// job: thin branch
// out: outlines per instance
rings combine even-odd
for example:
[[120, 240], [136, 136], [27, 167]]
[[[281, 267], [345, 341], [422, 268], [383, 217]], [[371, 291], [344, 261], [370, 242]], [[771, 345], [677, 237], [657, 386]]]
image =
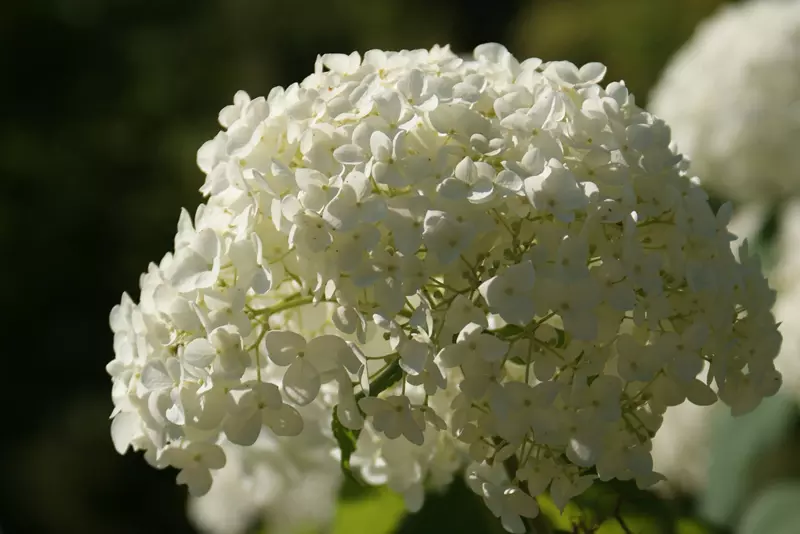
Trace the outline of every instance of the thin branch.
[[622, 497], [620, 494], [617, 501], [614, 512], [614, 518], [618, 523], [625, 534], [634, 534], [630, 527], [626, 523], [621, 513]]

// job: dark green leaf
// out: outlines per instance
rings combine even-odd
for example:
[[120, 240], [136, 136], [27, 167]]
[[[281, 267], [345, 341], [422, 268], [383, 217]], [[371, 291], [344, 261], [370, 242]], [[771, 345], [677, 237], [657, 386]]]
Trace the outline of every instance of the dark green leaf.
[[742, 519], [737, 530], [737, 534], [796, 534], [800, 528], [800, 482], [785, 482], [774, 485], [763, 491], [744, 512]]
[[442, 534], [450, 532], [457, 533], [482, 534], [504, 534], [505, 532], [498, 519], [493, 516], [480, 497], [471, 491], [464, 482], [462, 477], [457, 477], [444, 492], [427, 492], [422, 509], [416, 513], [407, 515], [397, 529], [395, 534]]
[[567, 345], [568, 339], [566, 332], [562, 329], [555, 328], [557, 336], [555, 347], [558, 348], [562, 348]]
[[[715, 523], [731, 525], [735, 523], [745, 501], [756, 488], [757, 478], [763, 478], [767, 461], [777, 457], [775, 453], [790, 435], [796, 412], [794, 401], [789, 397], [778, 395], [764, 400], [755, 411], [739, 417], [734, 417], [726, 413], [719, 413], [713, 423], [708, 484], [700, 502], [702, 516]], [[785, 467], [775, 466], [778, 472]]]
[[396, 532], [398, 524], [406, 514], [405, 506], [402, 497], [383, 486], [372, 490], [359, 499], [353, 499], [339, 502], [332, 534], [388, 534]]
[[519, 326], [511, 324], [508, 324], [496, 330], [490, 331], [490, 333], [497, 337], [502, 339], [506, 339], [517, 335], [523, 331], [523, 328]]

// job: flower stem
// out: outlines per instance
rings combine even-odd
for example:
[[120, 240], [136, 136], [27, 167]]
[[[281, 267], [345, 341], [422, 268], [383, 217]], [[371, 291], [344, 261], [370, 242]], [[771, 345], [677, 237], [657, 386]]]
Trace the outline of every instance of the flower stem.
[[[398, 382], [403, 376], [403, 372], [400, 366], [398, 359], [395, 359], [382, 371], [376, 375], [374, 380], [370, 382], [369, 391], [369, 396], [376, 396]], [[363, 390], [356, 395], [356, 401], [368, 396]], [[394, 354], [389, 356], [396, 356]]]
[[313, 296], [309, 295], [305, 296], [300, 296], [293, 298], [286, 299], [280, 303], [263, 309], [255, 310], [253, 315], [264, 315], [268, 316], [279, 312], [309, 304], [313, 302]]
[[616, 504], [614, 514], [614, 518], [617, 522], [625, 534], [633, 534], [633, 532], [627, 524], [624, 519], [621, 513], [622, 496], [620, 495]]

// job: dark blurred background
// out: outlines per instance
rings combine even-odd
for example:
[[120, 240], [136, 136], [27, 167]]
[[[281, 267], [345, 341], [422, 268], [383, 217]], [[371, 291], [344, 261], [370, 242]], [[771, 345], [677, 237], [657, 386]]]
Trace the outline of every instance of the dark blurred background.
[[460, 54], [485, 41], [503, 42], [517, 56], [604, 62], [610, 66], [608, 80], [625, 79], [642, 102], [667, 59], [691, 34], [697, 22], [720, 4], [721, 0], [467, 0], [26, 0], [1, 2], [0, 13], [0, 251], [3, 286], [3, 365], [0, 373], [3, 415], [0, 445], [0, 527], [3, 533], [193, 533], [185, 517], [185, 489], [174, 484], [174, 473], [155, 471], [137, 455], [117, 456], [109, 439], [110, 383], [103, 366], [114, 356], [107, 315], [124, 290], [138, 298], [138, 274], [170, 249], [180, 208], [195, 210], [204, 175], [195, 166], [195, 150], [218, 131], [216, 115], [239, 88], [254, 96], [267, 94], [271, 87], [298, 81], [311, 72], [317, 53], [428, 47], [448, 43]]

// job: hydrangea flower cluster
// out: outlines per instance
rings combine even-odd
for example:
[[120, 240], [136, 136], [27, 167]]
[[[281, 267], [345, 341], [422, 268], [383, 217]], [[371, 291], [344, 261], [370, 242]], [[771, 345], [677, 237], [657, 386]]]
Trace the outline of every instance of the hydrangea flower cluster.
[[800, 67], [800, 3], [789, 0], [757, 0], [723, 6], [710, 18], [700, 25], [694, 36], [671, 61], [650, 97], [649, 109], [670, 124], [677, 147], [691, 159], [691, 171], [701, 177], [703, 185], [726, 197], [740, 201], [760, 200], [769, 203], [800, 192], [800, 182], [795, 178], [800, 171], [800, 152], [796, 151], [795, 140], [800, 134], [800, 84], [796, 75]]
[[208, 198], [193, 218], [182, 212], [173, 251], [142, 275], [139, 304], [125, 295], [111, 315], [116, 357], [107, 367], [113, 381], [113, 438], [118, 450], [143, 450], [150, 464], [179, 468], [178, 480], [197, 496], [210, 490], [213, 471], [225, 466], [227, 444], [252, 446], [263, 432], [291, 438], [321, 419], [302, 415], [311, 405], [324, 409], [341, 463], [368, 484], [386, 484], [403, 495], [410, 511], [421, 507], [426, 489], [446, 486], [460, 471], [509, 532], [524, 532], [523, 519], [537, 516], [536, 496], [547, 490], [560, 507], [599, 479], [634, 479], [644, 487], [660, 480], [651, 463], [651, 441], [667, 408], [687, 400], [703, 406], [720, 400], [743, 413], [777, 391], [782, 380], [773, 363], [781, 341], [770, 309], [775, 298], [745, 245], [738, 263], [730, 250], [729, 205], [714, 214], [702, 189], [685, 174], [664, 122], [638, 108], [623, 82], [600, 86], [605, 67], [528, 59], [520, 63], [502, 45], [484, 44], [466, 61], [442, 46], [426, 50], [321, 55], [308, 79], [254, 100], [241, 91], [218, 117], [224, 129], [198, 151], [198, 165], [208, 176], [201, 190]]

